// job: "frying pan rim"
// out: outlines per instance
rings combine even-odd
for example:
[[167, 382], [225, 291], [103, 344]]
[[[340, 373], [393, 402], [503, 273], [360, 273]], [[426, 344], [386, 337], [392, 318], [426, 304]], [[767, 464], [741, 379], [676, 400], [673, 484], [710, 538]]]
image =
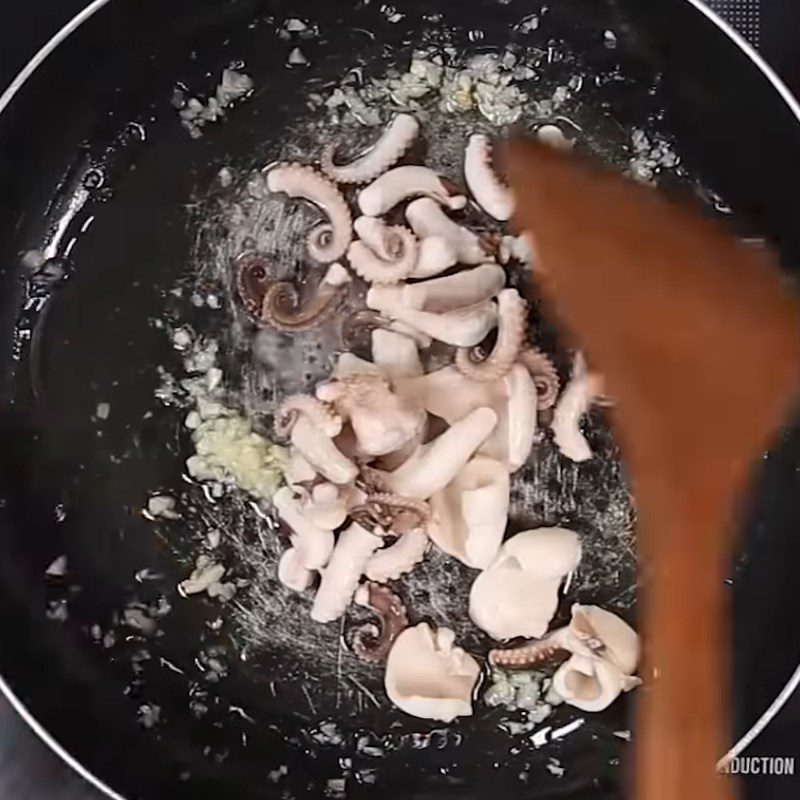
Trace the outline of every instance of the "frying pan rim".
[[[76, 14], [53, 35], [27, 62], [0, 95], [0, 115], [6, 111], [17, 95], [50, 55], [87, 21], [108, 4], [112, 0], [94, 0]], [[0, 674], [0, 692], [39, 740], [68, 767], [111, 800], [126, 800], [84, 766], [61, 745], [36, 718]], [[702, 0], [685, 0], [719, 29], [740, 48], [766, 78], [793, 114], [800, 125], [800, 103], [777, 73], [753, 46], [730, 24]], [[792, 694], [800, 681], [800, 663], [777, 696], [764, 713], [720, 761], [720, 764], [742, 752], [769, 724]]]

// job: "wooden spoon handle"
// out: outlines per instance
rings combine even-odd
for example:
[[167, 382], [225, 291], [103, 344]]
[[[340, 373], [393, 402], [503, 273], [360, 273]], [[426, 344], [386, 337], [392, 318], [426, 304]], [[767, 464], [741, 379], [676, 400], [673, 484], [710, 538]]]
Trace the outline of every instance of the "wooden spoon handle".
[[658, 193], [533, 142], [517, 142], [509, 150], [509, 172], [517, 203], [516, 223], [531, 239], [537, 284], [561, 322], [586, 353], [591, 366], [604, 374], [609, 393], [617, 400], [615, 427], [637, 499], [640, 556], [649, 576], [643, 591], [646, 664], [638, 737], [638, 796], [647, 800], [722, 800], [733, 788], [715, 773], [715, 763], [728, 737], [727, 695], [729, 656], [723, 572], [731, 547], [732, 509], [745, 488], [749, 470], [784, 417], [796, 387], [800, 352], [798, 301], [784, 290], [775, 260], [769, 254], [744, 247], [727, 231], [701, 218], [695, 210], [665, 201]]

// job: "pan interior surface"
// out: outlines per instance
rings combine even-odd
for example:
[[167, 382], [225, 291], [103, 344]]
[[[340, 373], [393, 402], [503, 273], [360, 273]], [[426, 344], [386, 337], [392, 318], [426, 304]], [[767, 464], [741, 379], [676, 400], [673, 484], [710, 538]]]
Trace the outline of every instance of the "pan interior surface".
[[[686, 3], [601, 3], [573, 0], [542, 11], [521, 2], [339, 4], [204, 1], [163, 6], [146, 0], [133, 9], [110, 3], [53, 55], [0, 119], [1, 151], [19, 156], [3, 164], [2, 231], [4, 334], [13, 346], [4, 377], [0, 613], [6, 635], [0, 670], [22, 701], [66, 749], [125, 798], [250, 797], [360, 796], [375, 790], [418, 797], [508, 791], [531, 797], [618, 797], [633, 703], [621, 701], [596, 716], [562, 705], [536, 729], [521, 728], [517, 713], [475, 701], [475, 714], [449, 726], [413, 719], [392, 708], [382, 689], [382, 669], [360, 664], [343, 644], [358, 615], [321, 627], [308, 620], [308, 601], [284, 592], [273, 575], [283, 544], [272, 520], [243, 492], [216, 493], [188, 478], [184, 461], [193, 453], [183, 381], [206, 371], [187, 368], [187, 357], [220, 367], [231, 404], [267, 431], [277, 399], [320, 382], [341, 344], [332, 328], [313, 335], [257, 333], [234, 296], [233, 264], [247, 250], [270, 252], [287, 277], [313, 280], [299, 256], [311, 215], [265, 197], [261, 168], [278, 160], [312, 162], [328, 141], [343, 141], [353, 155], [376, 136], [353, 101], [372, 80], [403, 74], [419, 50], [461, 66], [477, 55], [502, 59], [527, 95], [522, 125], [558, 124], [588, 152], [679, 194], [695, 194], [712, 214], [734, 215], [743, 235], [767, 237], [792, 266], [800, 245], [788, 219], [799, 210], [786, 185], [773, 186], [779, 155], [800, 150], [796, 120], [748, 59]], [[574, 601], [600, 604], [635, 620], [634, 516], [618, 452], [602, 413], [593, 411], [586, 424], [595, 459], [582, 466], [565, 460], [544, 440], [512, 496], [511, 532], [561, 524], [581, 532], [586, 557], [557, 620]], [[770, 701], [800, 655], [800, 633], [756, 669], [765, 633], [746, 602], [772, 551], [793, 525], [794, 432], [787, 432], [768, 464], [746, 541], [756, 545], [736, 572], [738, 707], [742, 728]], [[465, 607], [473, 571], [435, 553], [400, 589], [415, 620], [452, 626], [467, 651], [486, 653], [488, 641], [469, 621]], [[459, 182], [466, 136], [488, 126], [480, 110], [449, 116], [427, 97], [418, 111], [429, 131], [424, 159]], [[237, 594], [228, 602], [182, 597], [177, 590], [201, 554], [225, 564]], [[181, 114], [193, 97], [207, 107], [226, 68], [251, 77], [254, 87], [215, 120]], [[538, 341], [568, 375], [568, 354], [534, 297], [531, 318]], [[775, 148], [755, 148], [757, 125], [741, 118], [746, 95], [755, 119], [773, 119]], [[154, 495], [175, 500], [176, 518], [143, 514]], [[758, 606], [768, 616], [781, 607], [777, 589]], [[717, 54], [726, 74], [700, 63], [700, 52]], [[678, 35], [688, 42], [679, 55], [668, 48]], [[343, 88], [350, 105], [327, 102]], [[375, 102], [380, 115], [392, 108], [391, 100]]]

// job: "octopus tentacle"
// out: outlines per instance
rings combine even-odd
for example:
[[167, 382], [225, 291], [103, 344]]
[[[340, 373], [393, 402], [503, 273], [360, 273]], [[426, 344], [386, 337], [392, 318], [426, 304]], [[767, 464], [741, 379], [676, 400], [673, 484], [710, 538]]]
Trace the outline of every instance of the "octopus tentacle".
[[525, 338], [527, 319], [527, 310], [526, 303], [515, 289], [505, 289], [498, 296], [499, 319], [497, 341], [491, 354], [479, 363], [473, 362], [469, 348], [459, 348], [456, 353], [456, 365], [463, 374], [472, 379], [482, 382], [491, 382], [502, 378], [518, 358]]
[[560, 644], [546, 638], [540, 641], [531, 642], [521, 646], [505, 649], [494, 649], [489, 652], [488, 658], [490, 665], [506, 669], [529, 669], [539, 666], [541, 663], [570, 655], [569, 651], [563, 648]]
[[375, 552], [366, 565], [365, 574], [368, 579], [379, 583], [383, 583], [390, 580], [396, 580], [411, 570], [424, 559], [430, 544], [428, 536], [423, 529], [419, 528], [410, 531], [399, 537], [396, 542]]
[[360, 216], [354, 221], [354, 229], [362, 241], [381, 258], [389, 261], [393, 261], [406, 257], [411, 240], [416, 241], [411, 231], [401, 226], [388, 226], [380, 217]]
[[235, 281], [237, 293], [249, 317], [257, 324], [261, 324], [261, 313], [264, 297], [269, 287], [274, 282], [271, 273], [271, 265], [266, 256], [256, 253], [245, 253], [237, 259], [235, 269]]
[[266, 178], [268, 190], [277, 193], [282, 192], [293, 198], [302, 198], [314, 204], [326, 213], [330, 221], [314, 226], [307, 239], [308, 251], [312, 258], [321, 263], [331, 263], [344, 255], [352, 239], [352, 216], [347, 202], [334, 183], [310, 167], [295, 163], [281, 163], [268, 169]]
[[[446, 241], [454, 253], [458, 262], [468, 265], [484, 264], [495, 248], [494, 241], [496, 237], [488, 234], [480, 236], [471, 230], [460, 225], [450, 218], [435, 201], [427, 197], [412, 201], [407, 207], [405, 213], [406, 219], [417, 237], [423, 240], [433, 237], [438, 237]], [[414, 277], [427, 277], [433, 273], [427, 272], [422, 274], [415, 273]]]
[[369, 333], [375, 329], [383, 329], [403, 334], [414, 340], [419, 347], [424, 349], [431, 345], [431, 338], [417, 331], [412, 327], [396, 320], [392, 320], [373, 310], [363, 309], [349, 315], [343, 320], [341, 328], [341, 339], [343, 347], [347, 350], [353, 350], [360, 335]]
[[[416, 528], [423, 527], [430, 518], [430, 508], [427, 502], [406, 496], [388, 492], [373, 492], [368, 495], [365, 502], [351, 510], [351, 517], [370, 520], [384, 528], [398, 530], [398, 521], [402, 520], [403, 527], [410, 528]], [[407, 519], [410, 515], [414, 519]]]
[[426, 421], [426, 414], [422, 408], [408, 399], [400, 397], [392, 392], [388, 377], [382, 373], [374, 374], [357, 374], [343, 375], [338, 379], [317, 386], [316, 395], [320, 400], [331, 403], [344, 420], [349, 421], [355, 436], [359, 451], [362, 455], [377, 457], [395, 452], [420, 433]]
[[599, 386], [599, 381], [589, 373], [583, 353], [577, 352], [574, 358], [572, 374], [555, 407], [550, 425], [555, 443], [563, 455], [576, 462], [586, 461], [592, 458], [592, 450], [580, 427], [581, 418], [589, 411], [594, 397], [593, 393]]
[[530, 373], [537, 388], [538, 402], [537, 406], [540, 411], [552, 408], [557, 400], [560, 389], [560, 381], [557, 370], [550, 357], [536, 347], [530, 346], [525, 348], [519, 353], [518, 361], [526, 367]]
[[337, 309], [346, 291], [340, 286], [321, 283], [315, 296], [304, 306], [299, 306], [298, 291], [292, 283], [285, 281], [271, 283], [264, 296], [261, 311], [261, 321], [266, 323], [279, 330], [288, 331], [307, 330], [318, 326], [331, 317]]
[[407, 198], [423, 195], [430, 197], [443, 205], [455, 210], [463, 209], [466, 204], [466, 198], [456, 184], [427, 167], [419, 166], [400, 166], [386, 172], [359, 193], [358, 204], [362, 213], [371, 216], [382, 216]]
[[289, 397], [282, 403], [275, 416], [275, 432], [278, 437], [284, 438], [290, 434], [299, 415], [304, 414], [329, 437], [336, 437], [341, 431], [343, 422], [341, 416], [334, 410], [332, 406], [319, 400], [314, 396], [303, 394], [297, 394]]
[[412, 232], [403, 226], [386, 226], [380, 219], [364, 216], [356, 220], [355, 229], [361, 239], [352, 242], [348, 249], [348, 258], [353, 269], [358, 275], [368, 282], [388, 284], [396, 283], [411, 274], [417, 262], [419, 249], [416, 238]]
[[514, 212], [514, 199], [511, 190], [500, 181], [492, 167], [492, 145], [489, 137], [483, 134], [474, 134], [470, 137], [465, 154], [464, 170], [466, 182], [475, 200], [482, 209], [499, 221], [508, 221]]
[[402, 113], [397, 115], [370, 149], [347, 165], [337, 165], [333, 162], [337, 144], [329, 144], [323, 149], [320, 159], [323, 172], [337, 182], [346, 184], [365, 183], [377, 177], [398, 161], [409, 148], [419, 133], [419, 123], [412, 115]]
[[386, 658], [394, 642], [401, 632], [409, 626], [409, 621], [407, 611], [399, 596], [387, 587], [370, 582], [360, 586], [355, 595], [355, 602], [371, 610], [378, 618], [378, 626], [368, 622], [353, 631], [351, 646], [354, 654], [363, 661], [370, 663], [382, 663]]
[[325, 623], [330, 622], [342, 616], [357, 590], [359, 581], [372, 554], [380, 547], [381, 539], [354, 521], [346, 530], [341, 533], [326, 568], [322, 574], [320, 585], [312, 606], [311, 617], [314, 621]]

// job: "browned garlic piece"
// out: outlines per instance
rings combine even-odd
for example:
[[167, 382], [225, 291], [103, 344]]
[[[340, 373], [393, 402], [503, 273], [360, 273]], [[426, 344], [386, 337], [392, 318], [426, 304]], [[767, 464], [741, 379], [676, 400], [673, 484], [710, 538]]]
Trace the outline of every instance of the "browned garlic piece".
[[421, 623], [405, 630], [397, 638], [388, 656], [384, 681], [387, 694], [392, 703], [405, 712], [419, 718], [437, 720], [448, 723], [460, 716], [470, 716], [472, 712], [472, 693], [480, 673], [478, 663], [455, 644], [455, 634], [447, 628], [432, 629], [427, 623]]
[[504, 543], [492, 564], [475, 579], [470, 594], [470, 615], [475, 624], [495, 639], [500, 640], [521, 636], [539, 638], [545, 634], [558, 605], [558, 591], [561, 584], [576, 568], [581, 558], [581, 546], [578, 536], [572, 531], [561, 528], [540, 528], [519, 533]]

